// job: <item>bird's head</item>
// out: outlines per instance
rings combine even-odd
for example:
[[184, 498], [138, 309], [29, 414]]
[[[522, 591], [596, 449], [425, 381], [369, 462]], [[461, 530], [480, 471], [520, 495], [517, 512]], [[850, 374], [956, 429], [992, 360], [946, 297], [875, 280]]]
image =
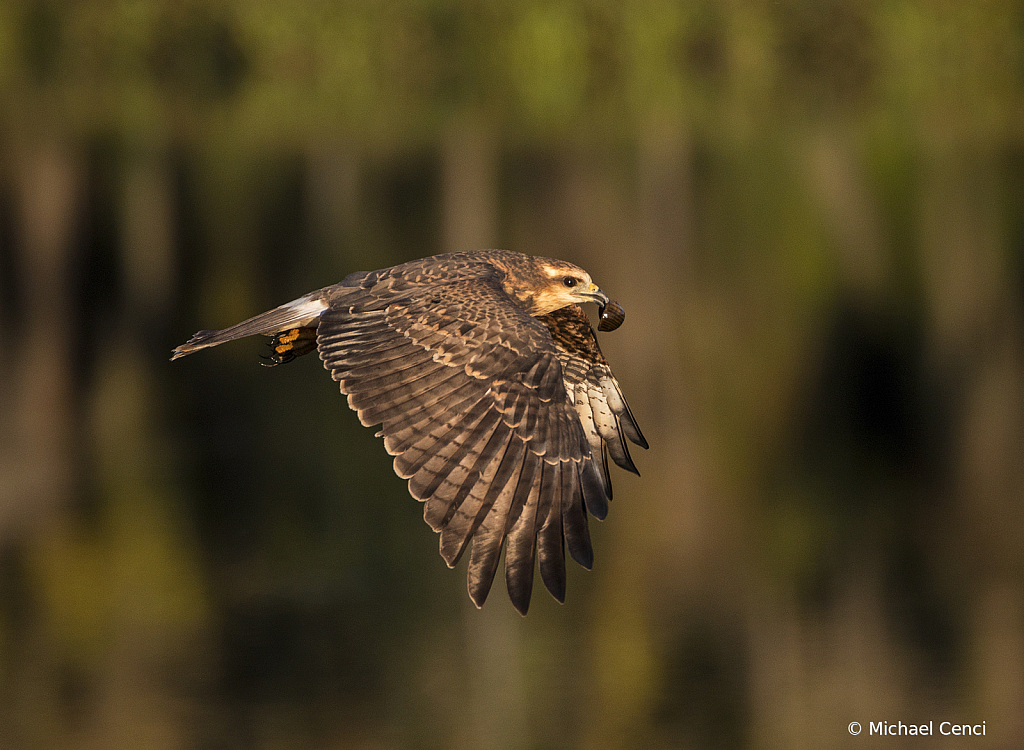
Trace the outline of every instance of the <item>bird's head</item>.
[[594, 283], [588, 273], [574, 264], [552, 259], [539, 259], [539, 270], [529, 312], [533, 315], [544, 315], [569, 305], [590, 302], [596, 303], [603, 308], [610, 301], [608, 296]]

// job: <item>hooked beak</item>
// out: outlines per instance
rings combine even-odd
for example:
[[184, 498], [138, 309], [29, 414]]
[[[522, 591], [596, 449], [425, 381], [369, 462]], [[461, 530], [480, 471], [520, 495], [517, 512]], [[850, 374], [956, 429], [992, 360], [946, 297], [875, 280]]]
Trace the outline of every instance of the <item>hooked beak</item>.
[[585, 298], [585, 301], [592, 301], [596, 303], [603, 309], [611, 300], [596, 284], [591, 283], [587, 289], [577, 291], [578, 295]]
[[621, 326], [625, 317], [625, 312], [620, 304], [610, 298], [597, 286], [592, 283], [588, 289], [579, 291], [579, 295], [587, 301], [592, 301], [597, 303], [599, 307], [600, 321], [598, 331], [613, 331]]

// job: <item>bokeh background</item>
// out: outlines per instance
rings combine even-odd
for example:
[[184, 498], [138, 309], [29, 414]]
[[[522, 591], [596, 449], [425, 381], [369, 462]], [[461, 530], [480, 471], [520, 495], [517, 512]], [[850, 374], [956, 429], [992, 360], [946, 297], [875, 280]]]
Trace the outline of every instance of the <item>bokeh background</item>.
[[[1024, 2], [920, 0], [517, 0], [265, 1], [251, 0], [3, 0], [0, 20], [0, 746], [17, 750], [392, 748], [636, 748], [1024, 747]], [[557, 605], [538, 584], [528, 618], [515, 614], [499, 581], [483, 611], [468, 603], [463, 566], [451, 572], [378, 439], [359, 425], [315, 356], [270, 370], [258, 366], [263, 342], [248, 339], [170, 364], [170, 350], [200, 328], [221, 328], [343, 277], [434, 253], [496, 246], [576, 261], [628, 310], [624, 327], [600, 339], [652, 447], [636, 456], [642, 479], [618, 471], [610, 518], [594, 525], [595, 570], [571, 569], [567, 604]], [[984, 738], [868, 738], [869, 722], [944, 722], [986, 724]]]

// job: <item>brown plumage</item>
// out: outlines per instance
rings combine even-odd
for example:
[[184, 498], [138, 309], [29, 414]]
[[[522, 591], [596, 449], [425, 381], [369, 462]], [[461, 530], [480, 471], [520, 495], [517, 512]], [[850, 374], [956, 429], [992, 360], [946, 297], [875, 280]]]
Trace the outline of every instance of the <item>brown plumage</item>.
[[255, 334], [273, 335], [271, 365], [286, 362], [315, 348], [364, 426], [378, 425], [398, 476], [408, 480], [410, 494], [424, 504], [424, 519], [440, 536], [440, 554], [452, 568], [469, 547], [468, 586], [473, 603], [481, 607], [489, 592], [504, 545], [506, 585], [513, 605], [524, 615], [529, 607], [536, 558], [545, 587], [561, 602], [565, 596], [565, 548], [579, 564], [590, 569], [593, 559], [586, 512], [604, 519], [612, 493], [607, 459], [636, 474], [626, 441], [648, 447], [600, 350], [581, 303], [596, 302], [617, 327], [625, 315], [577, 265], [497, 249], [434, 256], [377, 271], [352, 273], [338, 284], [324, 288], [222, 331], [201, 331], [175, 350], [172, 360], [208, 346]]

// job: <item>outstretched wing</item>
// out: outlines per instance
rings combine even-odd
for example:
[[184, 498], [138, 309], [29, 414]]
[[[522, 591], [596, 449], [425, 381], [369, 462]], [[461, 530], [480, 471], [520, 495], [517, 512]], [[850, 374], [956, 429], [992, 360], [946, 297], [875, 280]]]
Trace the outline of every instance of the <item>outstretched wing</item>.
[[584, 507], [600, 514], [607, 506], [611, 488], [592, 452], [593, 444], [567, 394], [563, 350], [556, 346], [547, 328], [512, 303], [493, 275], [473, 278], [435, 279], [413, 285], [384, 277], [334, 301], [320, 319], [318, 341], [320, 356], [364, 425], [378, 425], [398, 475], [409, 480], [410, 493], [425, 504], [424, 519], [440, 536], [440, 552], [449, 566], [454, 566], [471, 543], [467, 582], [472, 600], [481, 607], [489, 591], [504, 543], [507, 590], [516, 609], [525, 615], [529, 605], [536, 557], [545, 586], [561, 602], [565, 595], [565, 546], [577, 562], [590, 568], [592, 553]]
[[[618, 466], [634, 473], [639, 474], [629, 454], [627, 440], [646, 449], [648, 445], [598, 345], [596, 336], [584, 311], [579, 305], [570, 305], [538, 318], [549, 330], [558, 350], [566, 390], [575, 408], [587, 438], [594, 461], [598, 464], [606, 489], [605, 495], [610, 501], [612, 493], [608, 464], [609, 455]], [[602, 519], [606, 516], [608, 508], [606, 503], [603, 507], [587, 506], [595, 516]]]

